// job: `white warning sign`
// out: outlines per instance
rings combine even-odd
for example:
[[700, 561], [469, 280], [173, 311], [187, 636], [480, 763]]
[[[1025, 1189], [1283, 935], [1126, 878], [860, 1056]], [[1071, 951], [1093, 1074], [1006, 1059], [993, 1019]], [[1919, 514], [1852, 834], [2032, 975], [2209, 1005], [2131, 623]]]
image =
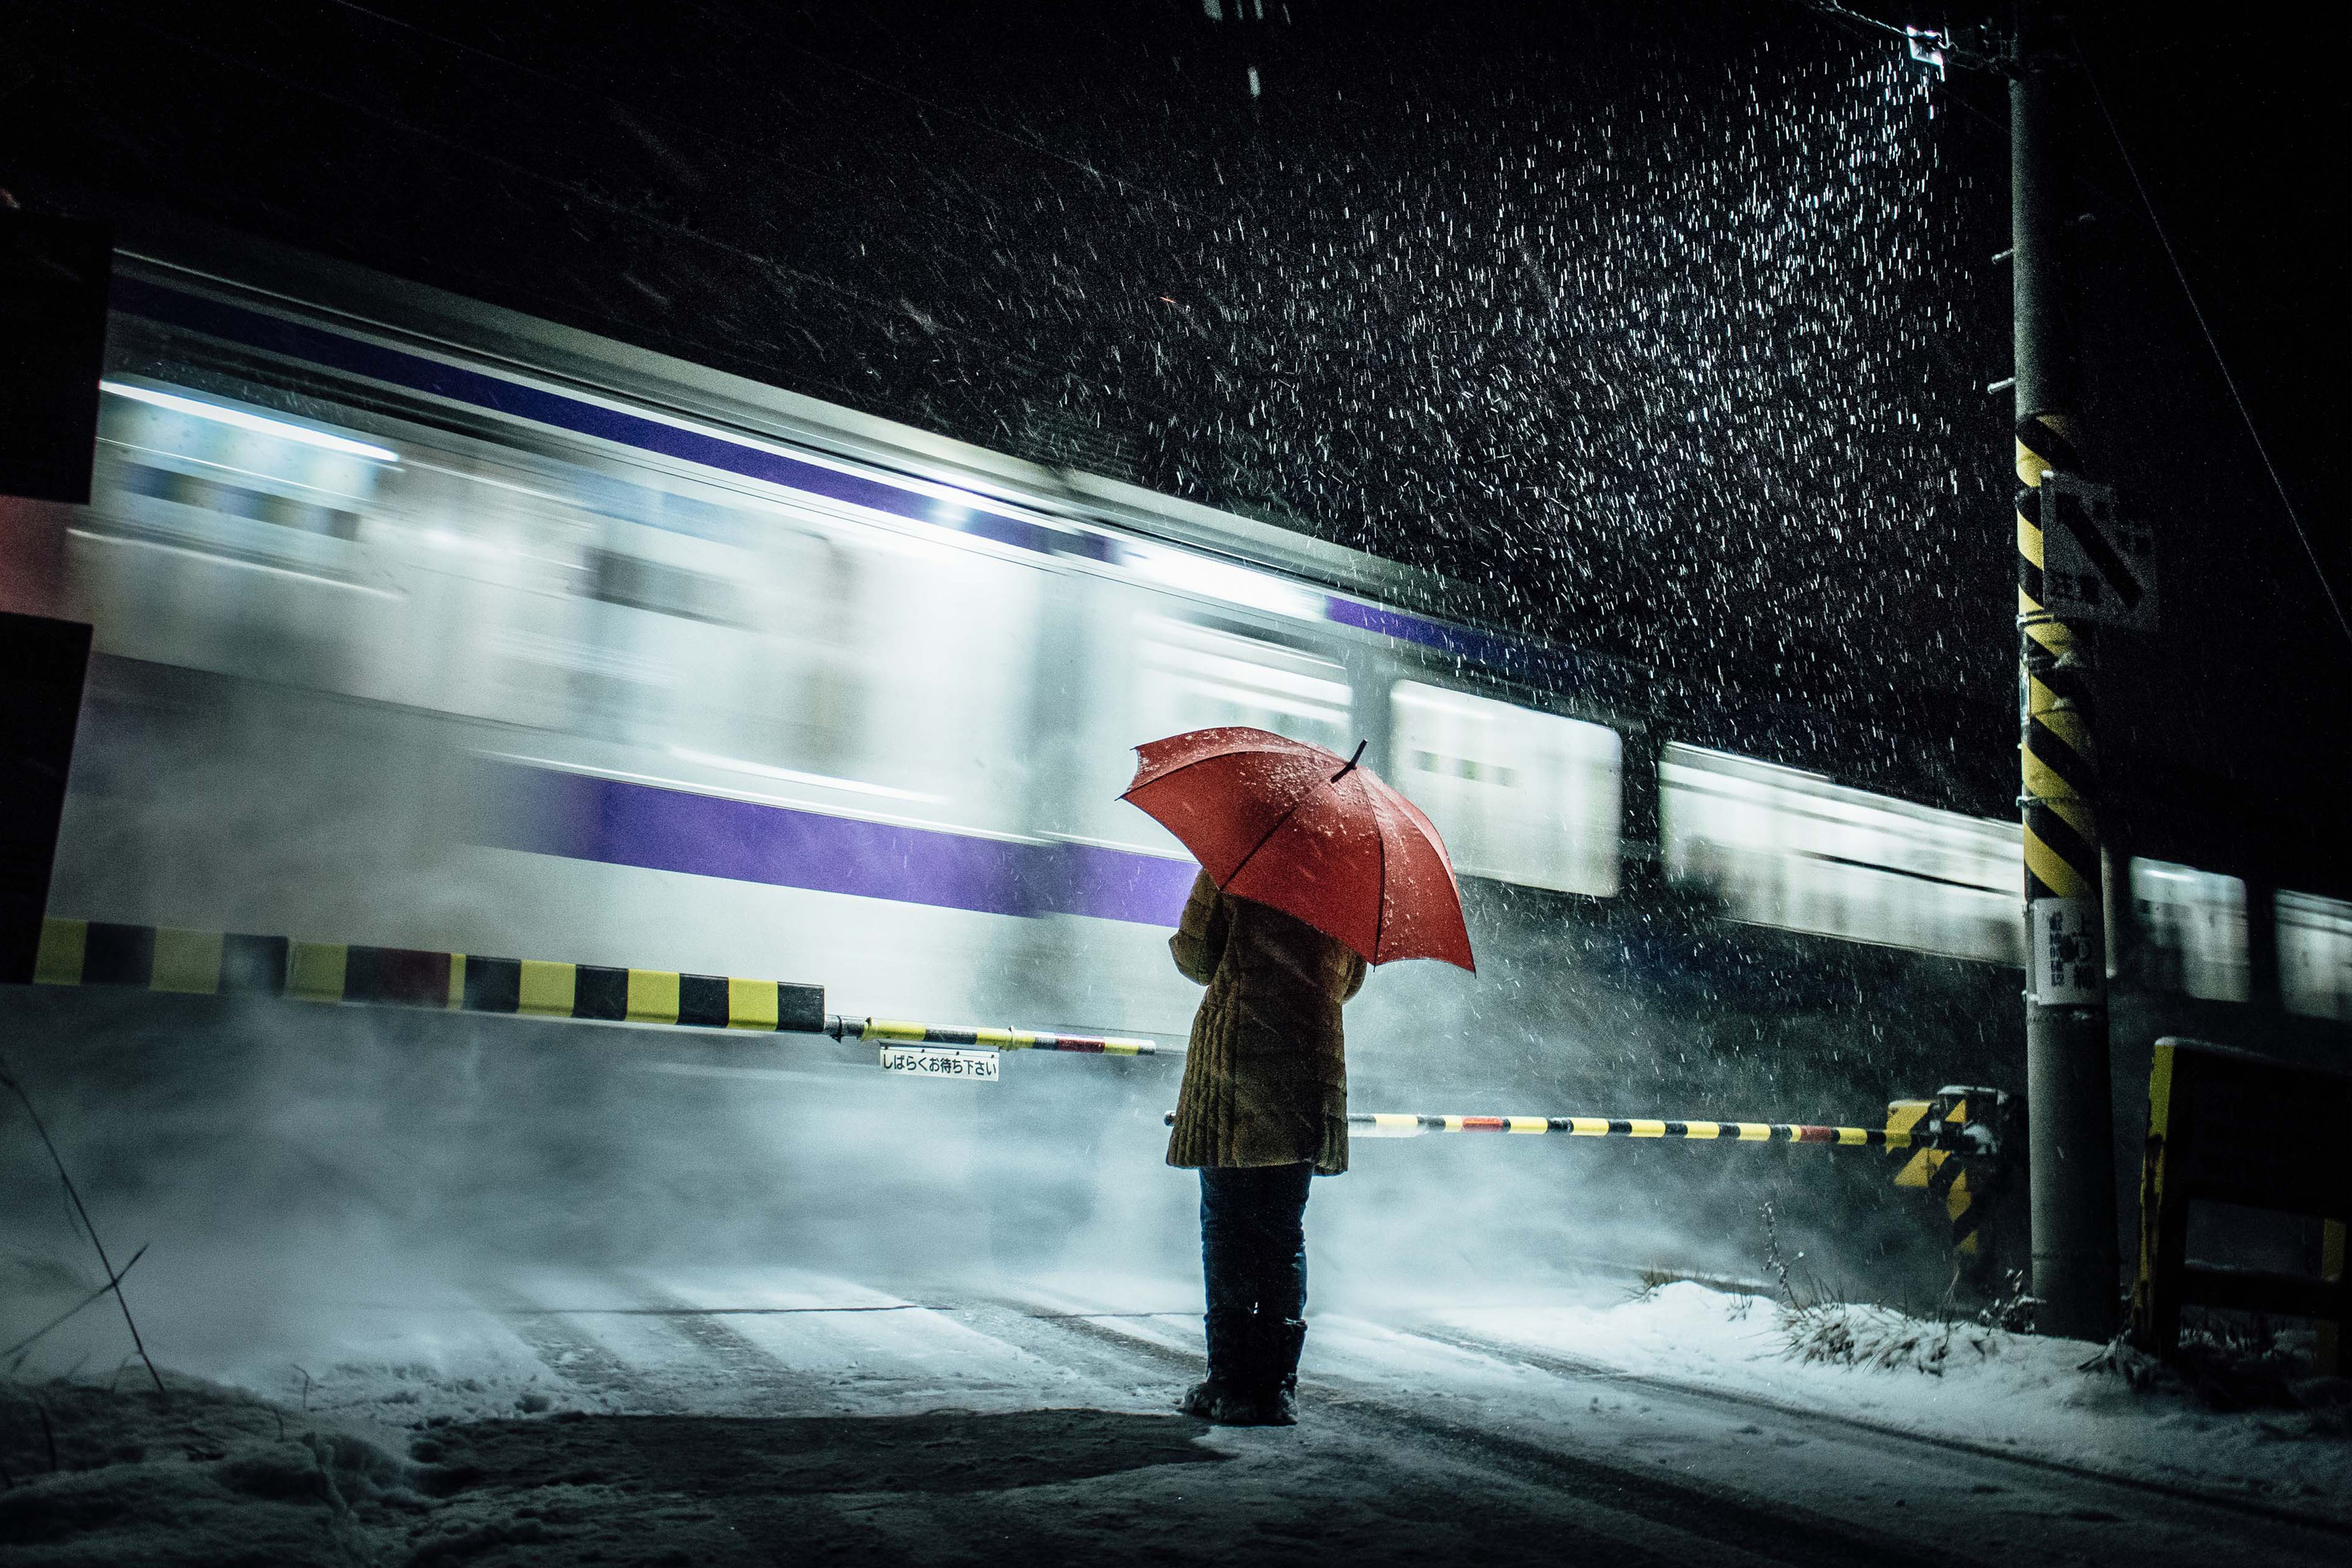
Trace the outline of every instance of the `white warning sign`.
[[2031, 981], [2035, 1000], [2047, 1006], [2097, 1004], [2104, 995], [2104, 963], [2096, 900], [2055, 897], [2032, 900], [2030, 908], [2031, 944]]
[[1000, 1079], [1000, 1055], [995, 1050], [950, 1049], [920, 1045], [885, 1044], [879, 1048], [879, 1063], [884, 1071], [928, 1078], [937, 1080], [955, 1079], [976, 1082], [994, 1082]]
[[2113, 488], [2070, 476], [2052, 475], [2041, 487], [2043, 541], [2042, 600], [2045, 608], [2064, 621], [2086, 621], [2151, 632], [2157, 626], [2158, 603], [2153, 531], [2119, 510]]

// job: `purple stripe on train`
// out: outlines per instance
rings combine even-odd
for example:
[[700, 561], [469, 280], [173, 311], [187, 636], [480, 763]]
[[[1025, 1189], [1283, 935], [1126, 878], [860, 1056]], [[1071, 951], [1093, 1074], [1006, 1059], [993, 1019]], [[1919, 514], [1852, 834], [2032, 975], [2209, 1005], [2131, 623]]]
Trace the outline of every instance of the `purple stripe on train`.
[[1196, 869], [1192, 863], [1087, 846], [1025, 843], [858, 819], [535, 767], [485, 762], [472, 795], [489, 806], [476, 818], [475, 836], [499, 847], [579, 859], [1005, 915], [1076, 914], [1164, 927], [1175, 926]]
[[1058, 869], [1056, 911], [1172, 928], [1176, 925], [1198, 869], [1192, 863], [1084, 845], [1062, 844], [1049, 847]]

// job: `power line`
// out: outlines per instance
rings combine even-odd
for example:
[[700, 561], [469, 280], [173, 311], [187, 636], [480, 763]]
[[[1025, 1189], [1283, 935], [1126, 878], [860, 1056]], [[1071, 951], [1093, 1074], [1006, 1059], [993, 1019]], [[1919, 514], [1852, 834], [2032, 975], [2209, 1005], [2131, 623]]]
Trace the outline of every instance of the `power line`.
[[[775, 40], [784, 47], [824, 66], [1045, 157], [1068, 165], [1124, 193], [1150, 197], [1175, 210], [1213, 224], [1221, 222], [1215, 216], [1192, 207], [1162, 190], [1137, 184], [1085, 160], [1056, 150], [1037, 140], [1005, 129], [982, 117], [925, 97], [901, 86], [842, 63], [799, 44], [782, 38]], [[1291, 249], [1277, 239], [1274, 244]]]
[[[1037, 155], [1058, 162], [1126, 195], [1153, 200], [1176, 212], [1220, 228], [1229, 220], [1191, 205], [1160, 187], [1139, 184], [1082, 158], [1060, 151], [1030, 135], [1005, 129], [988, 119], [919, 94], [908, 88], [845, 64], [800, 44], [781, 37], [774, 40], [783, 47], [837, 72], [1020, 147]], [[1312, 265], [1322, 265], [1322, 258], [1312, 250], [1268, 233], [1263, 237], [1263, 244]], [[333, 0], [338, 4], [350, 4], [352, 0]]]
[[[220, 50], [143, 17], [138, 25], [184, 48], [294, 91], [331, 102], [429, 142], [570, 194], [624, 220], [728, 254], [774, 278], [795, 280], [865, 307], [872, 320], [887, 319], [896, 313], [896, 306], [837, 279], [786, 264], [761, 251], [729, 241], [713, 233], [642, 209], [589, 185], [475, 146], [415, 121]], [[1006, 362], [1021, 365], [1044, 381], [1062, 373], [1054, 365], [977, 327], [941, 322], [935, 330], [963, 339]], [[1151, 414], [1173, 418], [1176, 411], [1130, 391], [1127, 402]]]
[[799, 175], [812, 178], [846, 191], [856, 190], [848, 181], [780, 157], [773, 150], [760, 148], [665, 111], [644, 106], [593, 86], [584, 88], [576, 81], [401, 17], [391, 16], [352, 0], [320, 0], [324, 3], [456, 50], [479, 58], [572, 94], [584, 91], [629, 114], [668, 123], [696, 137], [740, 152], [747, 156], [769, 162]]
[[[1204, 223], [1222, 227], [1227, 219], [1195, 206], [1160, 187], [1141, 184], [1053, 147], [1034, 136], [1009, 130], [982, 116], [958, 109], [781, 37], [774, 43], [824, 68], [1075, 170], [1126, 195], [1151, 200]], [[321, 0], [330, 5], [508, 68], [570, 92], [583, 90], [578, 82], [401, 17], [387, 15], [356, 0]], [[813, 176], [845, 190], [856, 190], [848, 182], [781, 159], [772, 151], [753, 147], [735, 138], [593, 87], [583, 89], [627, 112], [670, 123], [690, 134]], [[1305, 260], [1320, 261], [1311, 250], [1269, 235], [1266, 243]]]
[[1797, 0], [1805, 8], [1828, 16], [1861, 25], [1907, 41], [1911, 36], [1907, 28], [1890, 24], [1837, 3], [1833, 0]]
[[[568, 92], [583, 91], [628, 114], [665, 122], [693, 137], [816, 180], [861, 199], [877, 199], [872, 189], [797, 163], [736, 137], [515, 59], [496, 51], [375, 9], [357, 0], [319, 1], [508, 68]], [[827, 68], [1075, 169], [1126, 195], [1154, 201], [1220, 231], [1238, 219], [1223, 217], [1182, 201], [1164, 189], [1139, 184], [1047, 145], [782, 38], [772, 41]], [[880, 197], [913, 217], [940, 216], [950, 226], [994, 242], [1001, 238], [995, 230], [961, 215], [951, 198], [924, 208], [904, 196], [886, 192]], [[733, 250], [772, 268], [838, 291], [848, 291], [828, 279], [795, 269], [696, 229], [688, 232], [705, 242]], [[1261, 243], [1318, 268], [1327, 262], [1312, 247], [1303, 247], [1267, 233]], [[1173, 409], [1130, 391], [1123, 395], [1131, 404], [1156, 416], [1175, 417]], [[502, 159], [492, 159], [543, 179], [556, 181], [598, 200], [587, 188]], [[289, 83], [315, 94], [389, 119], [354, 101], [305, 83]], [[949, 329], [993, 348], [999, 342], [971, 327]], [[999, 348], [1005, 357], [1045, 368], [1021, 351]], [[399, 120], [413, 133], [441, 139], [427, 128]], [[625, 208], [645, 222], [660, 224], [663, 220]], [[202, 47], [165, 32], [189, 47]], [[866, 300], [887, 313], [888, 306]], [[247, 68], [271, 74], [247, 62]]]
[[2352, 625], [2264, 442], [2177, 252], [2105, 99], [2095, 71], [2071, 26], [2067, 34], [2077, 63], [2081, 65], [2095, 100], [2211, 356], [2277, 495], [2286, 517], [2313, 569], [2322, 593], [2341, 632], [2352, 643]]

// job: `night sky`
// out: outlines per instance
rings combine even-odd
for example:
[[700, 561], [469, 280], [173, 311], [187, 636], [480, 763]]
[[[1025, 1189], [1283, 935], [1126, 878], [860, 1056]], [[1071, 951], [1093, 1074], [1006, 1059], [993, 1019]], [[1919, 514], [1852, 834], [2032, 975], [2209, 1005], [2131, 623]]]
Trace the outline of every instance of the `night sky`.
[[[2008, 369], [2005, 89], [1993, 79], [1926, 84], [1890, 40], [1794, 4], [1319, 5], [1161, 4], [646, 8], [634, 24], [552, 5], [228, 3], [195, 10], [94, 1], [24, 18], [0, 77], [0, 180], [30, 204], [125, 217], [162, 209], [332, 254], [1010, 451], [1092, 468], [1446, 572], [1468, 589], [1454, 613], [1654, 668], [1664, 705], [1707, 710], [1705, 737], [1982, 813], [2008, 816], [2015, 788], [2008, 401], [1982, 391]], [[2158, 528], [2167, 625], [2159, 637], [2105, 639], [2108, 769], [2144, 847], [2209, 865], [2238, 850], [2319, 867], [2305, 883], [2352, 891], [2334, 831], [2352, 650], [2255, 455], [2086, 92], [2081, 92], [2075, 277], [2092, 459]], [[2320, 39], [2244, 7], [2179, 37], [2084, 9], [2076, 27], [2338, 596], [2352, 579], [2334, 359], [2342, 312], [2326, 237], [2343, 221], [2333, 62]]]

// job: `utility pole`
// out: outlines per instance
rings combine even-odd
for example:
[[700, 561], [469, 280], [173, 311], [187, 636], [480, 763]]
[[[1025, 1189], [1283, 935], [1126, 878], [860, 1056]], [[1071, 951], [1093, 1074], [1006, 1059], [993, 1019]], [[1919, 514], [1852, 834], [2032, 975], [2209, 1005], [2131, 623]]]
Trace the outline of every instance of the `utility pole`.
[[2025, 910], [2027, 928], [2027, 1097], [2033, 1293], [2041, 1332], [2103, 1342], [2116, 1321], [2117, 1252], [2093, 656], [2089, 637], [2051, 614], [2043, 586], [2044, 527], [2058, 527], [2049, 481], [2084, 477], [2072, 337], [2063, 298], [2063, 178], [2053, 101], [2062, 64], [2043, 0], [2019, 0], [2011, 74], [2011, 188], [2016, 500]]

